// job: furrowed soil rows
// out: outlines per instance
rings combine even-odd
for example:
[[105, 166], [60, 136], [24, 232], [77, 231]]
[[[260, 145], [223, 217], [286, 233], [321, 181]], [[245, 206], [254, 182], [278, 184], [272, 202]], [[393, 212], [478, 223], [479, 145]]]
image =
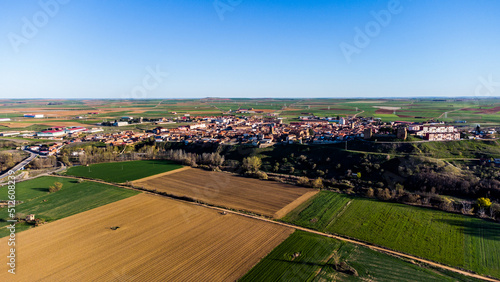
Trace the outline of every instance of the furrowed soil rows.
[[[127, 199], [104, 206], [17, 234], [16, 257], [17, 261], [16, 276], [7, 272], [7, 263], [1, 266], [0, 281], [31, 281], [38, 280], [61, 281], [121, 281], [126, 280], [149, 281], [153, 280], [164, 281], [205, 281], [209, 280], [222, 281], [234, 281], [243, 275], [292, 233], [293, 229], [231, 214], [222, 215], [216, 211], [152, 195], [140, 194]], [[7, 257], [8, 248], [1, 248], [1, 256]], [[7, 238], [2, 238], [0, 245], [7, 246]]]
[[[297, 199], [307, 193], [315, 190], [304, 188], [268, 181], [263, 181], [230, 175], [231, 174], [216, 172], [210, 172], [198, 169], [189, 169], [152, 179], [133, 181], [134, 186], [144, 187], [148, 189], [157, 189], [157, 191], [164, 192], [178, 196], [186, 196], [209, 204], [226, 207], [239, 210], [244, 210], [271, 217], [278, 216], [283, 216], [284, 211], [278, 212]], [[309, 197], [302, 197], [302, 201], [305, 201], [316, 193], [308, 193]], [[298, 206], [300, 203], [295, 202], [294, 205]]]

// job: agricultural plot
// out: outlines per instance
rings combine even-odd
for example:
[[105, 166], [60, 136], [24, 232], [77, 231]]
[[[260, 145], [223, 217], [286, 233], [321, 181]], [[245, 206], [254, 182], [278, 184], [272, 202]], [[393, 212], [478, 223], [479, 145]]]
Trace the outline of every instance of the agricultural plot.
[[[80, 183], [72, 179], [52, 177], [39, 177], [32, 180], [21, 182], [16, 184], [16, 200], [24, 202], [16, 206], [16, 213], [26, 215], [35, 214], [36, 218], [40, 218], [46, 221], [53, 221], [120, 200], [137, 194], [140, 192], [94, 182], [87, 181]], [[0, 221], [0, 237], [8, 236], [9, 231], [5, 228], [9, 223], [5, 221]], [[57, 181], [64, 185], [60, 191], [49, 193], [49, 187]], [[0, 188], [0, 200], [7, 200], [7, 187], [5, 186]], [[32, 226], [25, 223], [19, 223], [16, 228], [17, 232], [28, 229]], [[0, 218], [5, 219], [9, 217], [7, 208], [0, 208]]]
[[263, 181], [230, 175], [231, 174], [216, 172], [210, 172], [198, 169], [188, 169], [171, 174], [143, 180], [134, 181], [133, 185], [153, 189], [180, 197], [184, 196], [213, 205], [226, 207], [238, 210], [243, 210], [271, 217], [279, 217], [285, 214], [283, 210], [289, 210], [289, 205], [294, 207], [299, 204], [296, 200], [302, 202], [309, 198], [301, 196], [305, 195], [312, 196], [317, 192], [314, 190], [268, 181]]
[[181, 168], [181, 165], [169, 161], [157, 160], [146, 160], [144, 161], [133, 161], [96, 164], [88, 166], [78, 166], [69, 168], [66, 174], [73, 176], [90, 178], [99, 179], [110, 182], [121, 183], [128, 181], [131, 181], [147, 177], [153, 175], [170, 171]]
[[[16, 257], [19, 261], [15, 276], [7, 272], [7, 263], [0, 266], [0, 281], [32, 281], [37, 280], [60, 281], [201, 281], [234, 281], [242, 276], [292, 233], [293, 229], [232, 214], [223, 215], [214, 210], [183, 203], [153, 195], [142, 194], [63, 219], [51, 224], [38, 227], [18, 234], [16, 238], [18, 243]], [[1, 248], [1, 256], [7, 257], [8, 248]], [[0, 244], [7, 246], [7, 238], [2, 238]]]
[[449, 265], [474, 271], [481, 274], [500, 278], [500, 224], [462, 215], [392, 203], [383, 202], [322, 191], [319, 195], [305, 203], [282, 220], [326, 232], [334, 233], [359, 239], [368, 242]]
[[[301, 231], [296, 231], [286, 240], [276, 248], [239, 281], [352, 281], [480, 281], [462, 275], [419, 266], [393, 256], [377, 252], [365, 247], [358, 246], [331, 238]], [[340, 265], [344, 261], [344, 270]], [[345, 265], [350, 266], [351, 273]], [[355, 275], [352, 269], [356, 271]]]

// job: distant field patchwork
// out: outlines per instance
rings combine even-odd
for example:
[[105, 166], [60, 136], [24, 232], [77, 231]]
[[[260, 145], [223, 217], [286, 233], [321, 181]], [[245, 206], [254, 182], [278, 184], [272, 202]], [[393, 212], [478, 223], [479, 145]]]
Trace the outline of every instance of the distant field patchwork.
[[[38, 227], [18, 234], [17, 239], [19, 243], [16, 253], [19, 259], [16, 276], [7, 272], [7, 264], [0, 265], [0, 281], [33, 281], [37, 280], [58, 281], [233, 281], [242, 276], [292, 233], [293, 229], [232, 214], [223, 215], [214, 210], [183, 203], [153, 195], [142, 194], [69, 217], [50, 224]], [[0, 256], [7, 257], [8, 248], [0, 248]], [[7, 247], [7, 238], [2, 238], [0, 244]]]
[[157, 160], [145, 160], [143, 161], [132, 161], [108, 163], [93, 164], [89, 166], [78, 166], [69, 168], [66, 174], [73, 176], [90, 178], [99, 179], [110, 182], [122, 183], [127, 181], [131, 181], [147, 177], [153, 175], [170, 171], [181, 168], [183, 166], [169, 161]]
[[500, 224], [462, 215], [392, 203], [383, 202], [362, 198], [357, 198], [325, 191], [303, 204], [283, 218], [282, 220], [295, 224], [319, 230], [357, 238], [361, 240], [453, 266], [471, 270], [484, 275], [489, 275], [500, 278], [500, 230]]
[[[280, 217], [284, 215], [290, 206], [294, 207], [298, 205], [297, 201], [304, 201], [317, 192], [314, 190], [268, 181], [263, 181], [236, 176], [227, 173], [215, 172], [210, 172], [199, 169], [188, 169], [172, 174], [133, 182], [134, 185], [172, 194], [178, 196], [185, 196], [214, 205], [253, 212], [262, 215]], [[307, 196], [301, 197], [307, 193]]]

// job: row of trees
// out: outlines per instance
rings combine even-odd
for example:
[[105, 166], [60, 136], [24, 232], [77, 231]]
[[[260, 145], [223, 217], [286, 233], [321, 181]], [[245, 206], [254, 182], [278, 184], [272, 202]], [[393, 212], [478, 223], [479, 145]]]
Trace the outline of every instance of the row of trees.
[[476, 202], [452, 200], [450, 198], [431, 193], [412, 193], [404, 190], [402, 185], [398, 184], [395, 189], [381, 188], [370, 188], [366, 189], [365, 196], [371, 198], [376, 198], [383, 201], [394, 201], [402, 203], [436, 208], [445, 211], [466, 214], [476, 214], [481, 217], [489, 217], [492, 219], [500, 220], [500, 205], [496, 203], [492, 203], [490, 199], [484, 197], [478, 198]]
[[19, 146], [19, 143], [14, 142], [16, 141], [6, 140], [0, 140], [0, 148], [9, 148], [14, 149]]
[[54, 156], [50, 156], [46, 158], [37, 158], [32, 161], [29, 165], [30, 168], [35, 169], [40, 169], [54, 167], [57, 165], [57, 158]]
[[0, 153], [0, 171], [5, 171], [13, 167], [18, 163], [22, 161], [25, 157], [22, 153], [18, 152], [4, 152]]
[[411, 191], [430, 192], [441, 194], [460, 196], [475, 197], [482, 195], [489, 194], [496, 199], [500, 199], [500, 180], [493, 178], [481, 178], [477, 177], [471, 173], [465, 173], [457, 174], [434, 171], [430, 169], [424, 169], [426, 170], [409, 176], [405, 182], [405, 187]]
[[225, 158], [218, 153], [214, 152], [215, 153], [205, 153], [199, 154], [187, 152], [183, 150], [179, 149], [172, 149], [161, 154], [162, 158], [175, 161], [191, 166], [195, 167], [200, 166], [207, 166], [213, 168], [220, 168], [224, 164]]

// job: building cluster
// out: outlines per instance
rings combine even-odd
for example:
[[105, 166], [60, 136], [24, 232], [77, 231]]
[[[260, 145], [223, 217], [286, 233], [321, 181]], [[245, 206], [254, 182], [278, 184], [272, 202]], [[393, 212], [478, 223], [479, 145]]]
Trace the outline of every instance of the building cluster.
[[[405, 140], [410, 134], [424, 140], [435, 141], [460, 140], [461, 132], [452, 125], [441, 123], [426, 124], [405, 122], [399, 122], [383, 123], [380, 119], [361, 117], [320, 117], [316, 117], [312, 115], [302, 116], [295, 121], [284, 123], [282, 118], [269, 114], [263, 116], [238, 116], [234, 115], [199, 117], [185, 116], [179, 120], [183, 124], [175, 128], [163, 127], [174, 122], [166, 119], [159, 119], [156, 123], [156, 128], [143, 132], [136, 132], [129, 130], [118, 132], [103, 133], [102, 128], [69, 127], [65, 128], [53, 127], [43, 131], [21, 136], [61, 140], [66, 137], [65, 143], [98, 141], [115, 146], [131, 145], [146, 140], [154, 140], [158, 142], [210, 143], [225, 144], [244, 144], [262, 147], [270, 146], [277, 143], [328, 144], [343, 142], [361, 138], [368, 140], [384, 137]], [[43, 148], [45, 153], [49, 155], [53, 153], [53, 148]], [[132, 117], [122, 117], [121, 121], [136, 120]], [[3, 134], [20, 134], [15, 132]]]
[[98, 141], [115, 146], [133, 145], [138, 142], [141, 142], [154, 136], [154, 134], [150, 132], [142, 132], [124, 131], [117, 133], [109, 133], [105, 134], [93, 135], [83, 137], [81, 141]]
[[370, 139], [379, 136], [389, 136], [405, 140], [409, 133], [426, 140], [439, 141], [460, 139], [460, 133], [452, 126], [441, 124], [414, 124], [402, 122], [383, 123], [376, 119], [359, 117], [349, 118], [316, 118], [312, 116], [300, 117], [299, 121], [295, 121], [285, 124], [281, 118], [271, 117], [258, 118], [250, 117], [224, 116], [224, 117], [194, 118], [192, 124], [183, 126], [173, 129], [158, 127], [153, 130], [157, 142], [169, 141], [174, 142], [208, 142], [224, 144], [249, 144], [261, 146], [266, 146], [277, 143], [327, 144], [349, 141], [358, 138]]
[[52, 127], [40, 132], [35, 133], [34, 137], [35, 136], [39, 138], [48, 138], [55, 139], [53, 138], [71, 137], [75, 137], [83, 133], [89, 132], [90, 133], [100, 132], [103, 131], [101, 128], [96, 128], [88, 129], [84, 127], [80, 126], [76, 126], [74, 127]]
[[424, 140], [435, 141], [460, 140], [460, 134], [456, 128], [451, 125], [437, 124], [428, 125], [430, 124], [423, 125], [417, 124], [413, 124], [408, 127], [409, 132], [413, 133], [417, 136], [422, 137]]
[[51, 145], [43, 144], [36, 145], [32, 146], [26, 146], [24, 149], [38, 154], [44, 156], [49, 156], [56, 155], [64, 145], [64, 143], [60, 142]]

